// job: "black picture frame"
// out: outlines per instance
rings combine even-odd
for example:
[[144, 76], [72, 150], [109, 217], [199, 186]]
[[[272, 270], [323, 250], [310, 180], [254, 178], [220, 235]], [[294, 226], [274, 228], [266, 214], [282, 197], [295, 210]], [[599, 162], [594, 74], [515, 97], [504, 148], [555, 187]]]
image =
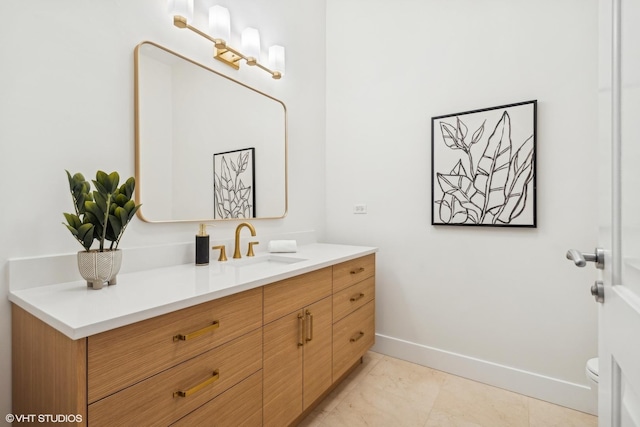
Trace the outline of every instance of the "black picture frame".
[[523, 102], [432, 117], [431, 124], [431, 225], [509, 227], [537, 227], [536, 165], [537, 125], [537, 100]]
[[255, 165], [255, 147], [241, 149], [213, 154], [213, 167], [214, 177], [213, 181], [214, 205], [214, 219], [252, 218], [256, 218]]

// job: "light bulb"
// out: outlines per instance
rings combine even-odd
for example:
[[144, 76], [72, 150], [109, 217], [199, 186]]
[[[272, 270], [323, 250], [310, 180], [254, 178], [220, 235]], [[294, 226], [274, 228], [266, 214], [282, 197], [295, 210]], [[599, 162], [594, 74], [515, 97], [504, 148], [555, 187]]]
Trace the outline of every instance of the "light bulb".
[[285, 72], [285, 50], [283, 46], [275, 45], [269, 48], [269, 63], [272, 70], [280, 72], [281, 76], [283, 76]]
[[172, 16], [181, 16], [186, 19], [187, 23], [191, 22], [193, 18], [193, 11], [194, 9], [193, 0], [168, 0], [168, 13]]
[[230, 40], [230, 15], [228, 9], [218, 5], [209, 8], [209, 25], [210, 35], [215, 39], [221, 39], [227, 42]]
[[[243, 52], [246, 56], [255, 60], [259, 62], [261, 49], [260, 48], [260, 38], [258, 30], [254, 28], [249, 27], [242, 31], [242, 44]], [[255, 62], [249, 61], [246, 62], [250, 65], [255, 65]]]

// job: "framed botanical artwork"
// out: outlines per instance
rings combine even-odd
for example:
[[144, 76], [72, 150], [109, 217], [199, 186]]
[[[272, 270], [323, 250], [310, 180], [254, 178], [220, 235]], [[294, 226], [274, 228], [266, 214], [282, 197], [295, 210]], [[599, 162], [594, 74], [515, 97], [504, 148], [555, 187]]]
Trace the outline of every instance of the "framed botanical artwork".
[[433, 225], [487, 226], [506, 227], [536, 227], [536, 122], [537, 100], [433, 117], [431, 122], [432, 156], [431, 216]]
[[255, 218], [256, 214], [255, 199], [255, 148], [250, 148], [213, 154], [214, 190], [214, 219], [249, 218]]

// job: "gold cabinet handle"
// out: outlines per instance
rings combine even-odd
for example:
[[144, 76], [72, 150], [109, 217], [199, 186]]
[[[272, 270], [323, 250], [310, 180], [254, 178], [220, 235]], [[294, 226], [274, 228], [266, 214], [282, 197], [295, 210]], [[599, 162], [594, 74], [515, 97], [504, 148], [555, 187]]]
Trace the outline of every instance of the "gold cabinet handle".
[[181, 334], [178, 334], [173, 337], [173, 342], [180, 341], [184, 341], [192, 339], [204, 334], [215, 330], [219, 328], [219, 321], [214, 321], [211, 325], [194, 332], [185, 335]]
[[350, 271], [350, 274], [355, 275], [353, 274], [357, 274], [365, 271], [365, 269], [364, 267], [360, 267], [360, 268], [353, 270]]
[[350, 300], [352, 302], [354, 302], [364, 297], [365, 295], [364, 293], [360, 293], [356, 295], [351, 297]]
[[306, 316], [308, 319], [308, 331], [307, 335], [306, 342], [312, 341], [313, 337], [313, 316], [309, 310], [306, 310]]
[[350, 342], [355, 342], [362, 338], [363, 337], [365, 333], [361, 331], [358, 334], [350, 338]]
[[173, 393], [173, 398], [180, 397], [187, 397], [197, 392], [211, 384], [215, 382], [219, 379], [219, 374], [218, 369], [212, 372], [212, 377], [197, 385], [189, 389], [184, 391], [180, 390]]
[[298, 343], [298, 347], [303, 346], [304, 344], [304, 317], [302, 313], [298, 313], [298, 323], [300, 335], [300, 338]]

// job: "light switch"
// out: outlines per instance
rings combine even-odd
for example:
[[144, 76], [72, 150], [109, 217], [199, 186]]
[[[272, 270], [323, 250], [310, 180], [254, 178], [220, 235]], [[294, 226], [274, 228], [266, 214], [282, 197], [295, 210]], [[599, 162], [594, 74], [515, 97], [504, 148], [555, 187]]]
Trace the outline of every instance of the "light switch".
[[354, 214], [367, 214], [367, 205], [365, 204], [355, 204], [354, 207]]

